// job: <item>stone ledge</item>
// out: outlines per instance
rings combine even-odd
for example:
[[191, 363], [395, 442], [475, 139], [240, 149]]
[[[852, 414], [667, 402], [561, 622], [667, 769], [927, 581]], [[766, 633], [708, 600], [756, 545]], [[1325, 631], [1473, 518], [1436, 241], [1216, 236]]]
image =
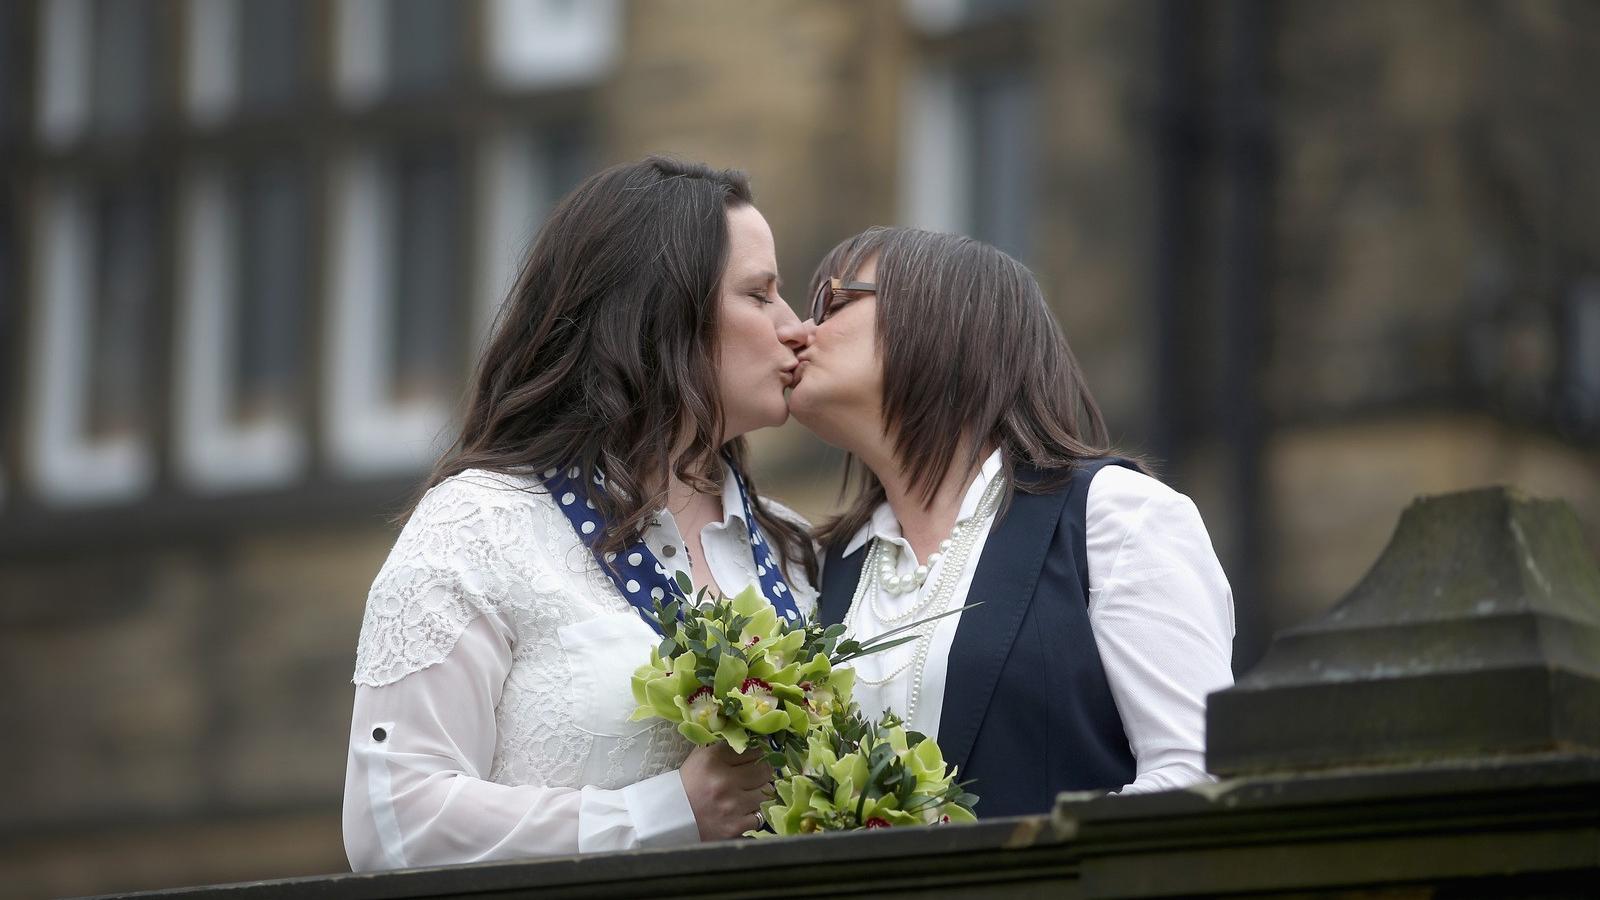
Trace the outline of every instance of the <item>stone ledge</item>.
[[1550, 754], [1545, 756], [1448, 760], [1405, 766], [1359, 768], [1234, 779], [1196, 789], [1121, 798], [1063, 795], [1055, 812], [1058, 830], [1069, 836], [1080, 879], [1078, 897], [1150, 897], [1256, 891], [1291, 892], [1351, 891], [1406, 885], [1476, 884], [1487, 877], [1518, 895], [1600, 886], [1600, 754]]
[[1195, 789], [1125, 797], [1064, 794], [1052, 816], [993, 820], [967, 825], [713, 844], [679, 850], [635, 852], [204, 887], [126, 896], [188, 898], [412, 898], [458, 896], [501, 897], [537, 893], [541, 898], [797, 896], [1032, 896], [1042, 892], [1066, 898], [1152, 897], [1250, 892], [1314, 895], [1410, 886], [1522, 895], [1573, 896], [1600, 882], [1600, 755], [1559, 754], [1241, 778]]

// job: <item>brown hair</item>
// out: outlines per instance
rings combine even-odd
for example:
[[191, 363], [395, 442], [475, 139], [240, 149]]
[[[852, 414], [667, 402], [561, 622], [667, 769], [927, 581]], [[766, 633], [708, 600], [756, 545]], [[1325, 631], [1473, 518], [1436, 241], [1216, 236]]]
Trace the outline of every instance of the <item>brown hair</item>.
[[[1103, 417], [1086, 385], [1079, 366], [1031, 271], [996, 247], [960, 235], [879, 226], [843, 241], [825, 256], [811, 282], [812, 294], [826, 277], [852, 278], [866, 261], [876, 258], [876, 341], [883, 368], [883, 427], [893, 438], [896, 459], [926, 504], [953, 466], [975, 469], [987, 449], [1001, 447], [1008, 487], [1035, 494], [1061, 488], [1079, 460], [1113, 455]], [[848, 461], [843, 491], [857, 485], [846, 512], [817, 531], [824, 546], [848, 541], [886, 498], [881, 481], [852, 455]], [[1019, 464], [1038, 470], [1041, 475], [1018, 483], [1014, 473]]]
[[430, 474], [425, 489], [467, 469], [540, 471], [577, 465], [584, 485], [603, 471], [607, 490], [592, 498], [607, 525], [596, 549], [615, 553], [636, 539], [665, 501], [669, 473], [704, 492], [720, 488], [718, 453], [725, 450], [744, 477], [757, 525], [779, 545], [789, 566], [797, 561], [814, 582], [817, 557], [803, 529], [766, 511], [745, 466], [746, 445], [742, 437], [717, 446], [724, 422], [718, 396], [717, 357], [721, 281], [729, 250], [727, 211], [754, 202], [744, 173], [655, 156], [595, 173], [559, 202], [537, 234], [496, 324], [469, 391], [461, 433]]

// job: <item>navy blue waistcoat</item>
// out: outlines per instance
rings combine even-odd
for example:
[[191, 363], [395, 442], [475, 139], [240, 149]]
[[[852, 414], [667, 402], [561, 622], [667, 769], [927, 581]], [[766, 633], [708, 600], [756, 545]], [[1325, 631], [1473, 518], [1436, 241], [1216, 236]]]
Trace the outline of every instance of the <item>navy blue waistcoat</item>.
[[[958, 780], [974, 782], [968, 789], [981, 796], [975, 812], [981, 817], [1049, 813], [1057, 793], [1070, 790], [1116, 790], [1134, 779], [1135, 764], [1091, 630], [1088, 615], [1088, 577], [1084, 534], [1087, 493], [1093, 476], [1106, 464], [1132, 465], [1115, 458], [1084, 461], [1067, 485], [1048, 493], [1015, 492], [1010, 508], [992, 527], [976, 569], [967, 602], [984, 604], [962, 613], [951, 649], [938, 740], [947, 762], [958, 767]], [[837, 546], [828, 553], [822, 579], [819, 616], [828, 625], [842, 621], [856, 588], [866, 554], [863, 549], [843, 559]], [[1025, 483], [1038, 474], [1019, 467], [1016, 478]]]

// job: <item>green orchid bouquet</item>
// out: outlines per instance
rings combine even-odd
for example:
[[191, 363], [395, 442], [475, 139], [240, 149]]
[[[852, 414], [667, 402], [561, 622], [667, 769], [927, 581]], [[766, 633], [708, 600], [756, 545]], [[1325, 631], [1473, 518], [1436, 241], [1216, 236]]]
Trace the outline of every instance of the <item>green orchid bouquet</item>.
[[[768, 749], [776, 750], [789, 739], [800, 738], [850, 704], [855, 672], [841, 663], [909, 641], [894, 631], [865, 644], [843, 638], [843, 625], [791, 624], [783, 619], [753, 586], [731, 598], [714, 598], [702, 588], [691, 603], [681, 599], [655, 605], [654, 617], [664, 637], [646, 664], [634, 671], [631, 687], [638, 706], [630, 718], [635, 721], [656, 717], [675, 723], [680, 734], [699, 745], [725, 741], [737, 752], [744, 752], [754, 735], [768, 738]], [[680, 584], [687, 596], [693, 586], [680, 575]]]
[[[648, 664], [637, 667], [630, 686], [638, 705], [630, 719], [660, 718], [675, 724], [679, 733], [699, 746], [724, 741], [738, 753], [755, 743], [765, 749], [776, 776], [776, 798], [762, 807], [770, 831], [762, 836], [973, 820], [972, 807], [978, 799], [953, 781], [936, 742], [905, 728], [891, 713], [876, 723], [866, 721], [851, 697], [855, 672], [842, 664], [917, 639], [904, 633], [955, 610], [900, 627], [863, 643], [845, 636], [845, 626], [812, 623], [789, 624], [753, 586], [730, 598], [714, 597], [704, 588], [692, 598], [656, 602], [652, 616], [664, 637], [652, 650]], [[685, 597], [691, 596], [692, 583], [680, 574], [678, 580]]]
[[775, 789], [778, 797], [763, 804], [761, 812], [772, 830], [754, 836], [785, 836], [817, 832], [976, 821], [973, 809], [978, 799], [955, 780], [935, 741], [905, 728], [903, 722], [888, 712], [876, 723], [866, 721], [857, 710], [838, 711], [829, 724], [811, 732], [803, 750], [786, 746]]

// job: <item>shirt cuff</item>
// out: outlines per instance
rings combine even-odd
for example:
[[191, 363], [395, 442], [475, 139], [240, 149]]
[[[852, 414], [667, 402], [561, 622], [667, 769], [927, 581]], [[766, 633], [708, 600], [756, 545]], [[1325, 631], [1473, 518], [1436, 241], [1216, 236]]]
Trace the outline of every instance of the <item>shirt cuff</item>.
[[699, 830], [678, 770], [672, 770], [623, 788], [621, 793], [640, 848], [672, 847], [694, 844], [700, 841]]

